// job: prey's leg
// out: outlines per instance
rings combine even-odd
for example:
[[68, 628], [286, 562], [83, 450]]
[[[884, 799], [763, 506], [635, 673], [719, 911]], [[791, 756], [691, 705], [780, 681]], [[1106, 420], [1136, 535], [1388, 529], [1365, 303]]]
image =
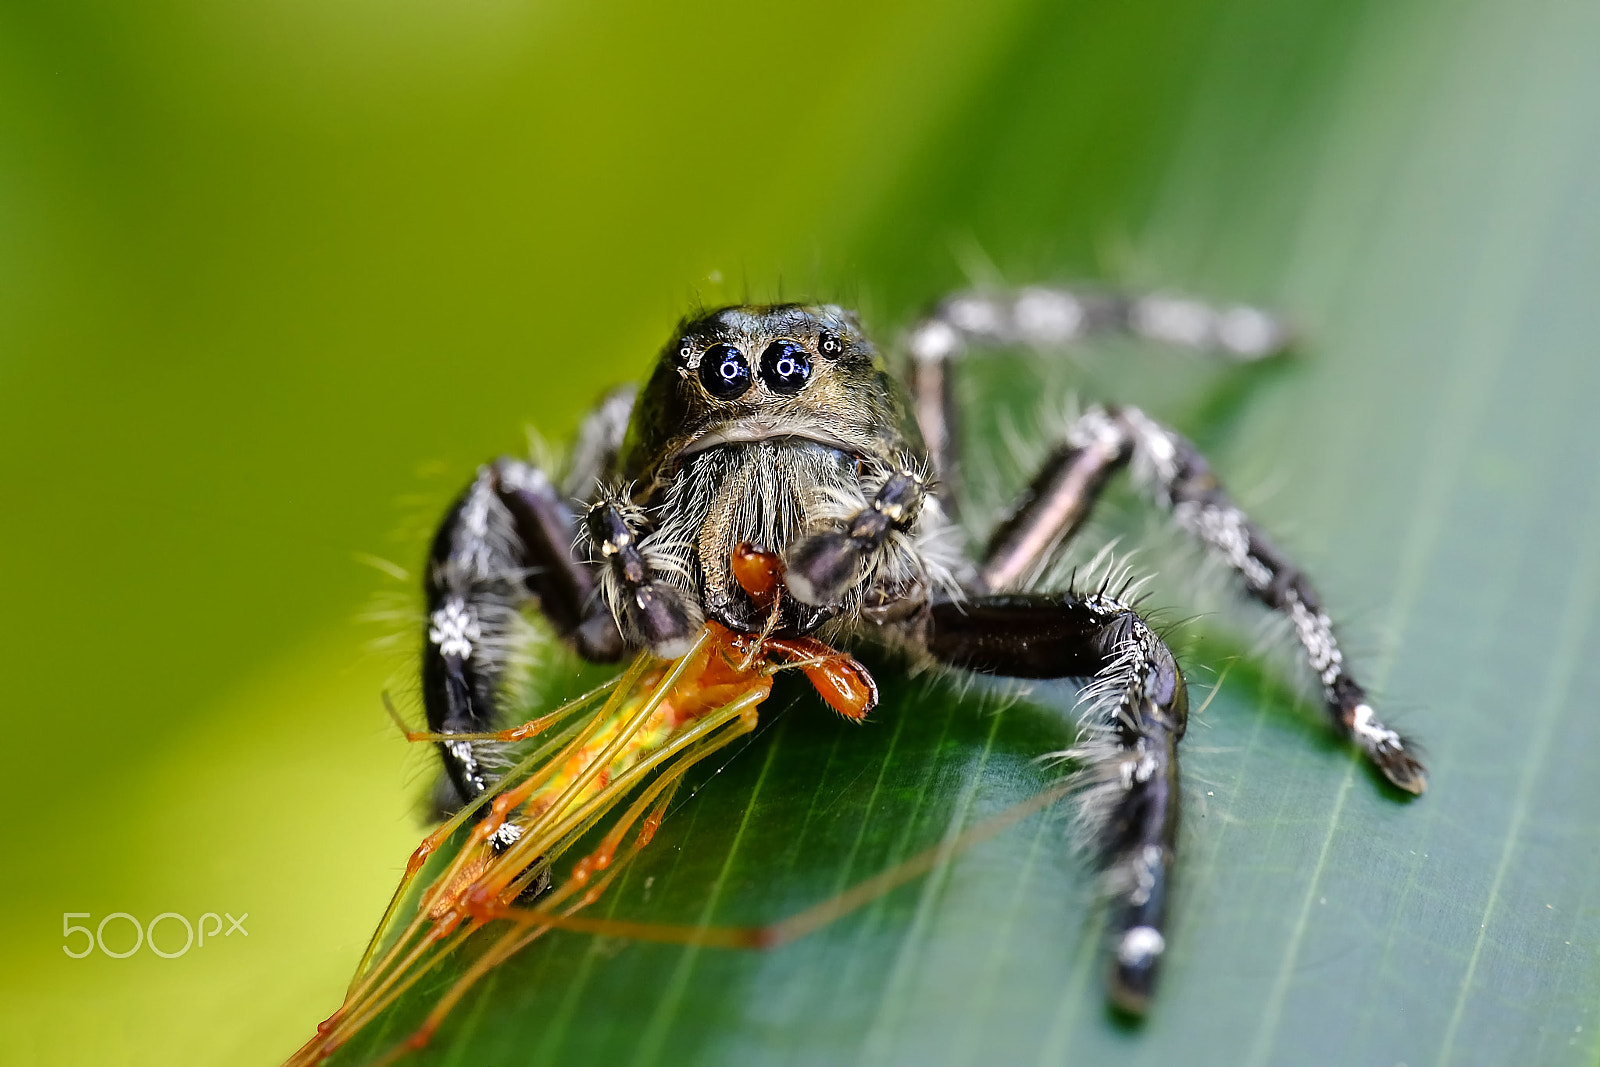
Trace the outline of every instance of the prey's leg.
[[1076, 748], [1070, 754], [1083, 764], [1089, 785], [1081, 792], [1080, 824], [1104, 866], [1113, 902], [1109, 995], [1123, 1010], [1141, 1014], [1148, 1001], [1165, 946], [1166, 907], [1177, 834], [1179, 790], [1177, 746], [1185, 730], [1188, 704], [1185, 679], [1170, 649], [1133, 608], [1106, 594], [1043, 594], [983, 595], [959, 602], [937, 601], [931, 606], [925, 637], [927, 649], [937, 660], [983, 673], [1026, 678], [1094, 677], [1084, 694], [1087, 709]]
[[1024, 345], [1040, 349], [1065, 347], [1100, 334], [1119, 333], [1248, 362], [1282, 352], [1292, 339], [1283, 321], [1260, 309], [1244, 305], [1218, 306], [1171, 294], [1126, 295], [1062, 287], [1031, 287], [1008, 292], [968, 292], [947, 297], [910, 329], [906, 343], [912, 363], [911, 382], [916, 417], [935, 466], [947, 507], [957, 488], [958, 440], [949, 363], [975, 348]]

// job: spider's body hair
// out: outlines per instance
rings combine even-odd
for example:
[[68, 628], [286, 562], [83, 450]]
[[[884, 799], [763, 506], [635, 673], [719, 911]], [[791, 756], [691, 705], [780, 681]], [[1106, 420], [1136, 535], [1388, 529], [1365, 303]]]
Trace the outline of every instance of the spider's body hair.
[[[854, 499], [865, 505], [853, 460], [837, 451], [809, 441], [764, 441], [711, 449], [693, 455], [673, 479], [658, 512], [660, 526], [647, 544], [672, 563], [667, 580], [701, 603], [708, 614], [739, 629], [759, 631], [767, 621], [735, 580], [731, 567], [734, 547], [746, 542], [766, 551], [782, 552], [821, 522], [821, 500]], [[804, 632], [815, 628], [821, 620], [797, 603], [793, 616], [780, 623]], [[852, 590], [851, 596], [838, 613], [851, 615], [859, 607], [859, 592]]]

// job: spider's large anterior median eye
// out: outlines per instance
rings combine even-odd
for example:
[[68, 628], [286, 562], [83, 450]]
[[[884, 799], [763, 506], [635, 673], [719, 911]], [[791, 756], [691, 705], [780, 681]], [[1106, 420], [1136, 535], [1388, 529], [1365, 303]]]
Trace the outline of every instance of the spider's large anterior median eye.
[[730, 344], [716, 344], [706, 350], [699, 365], [700, 380], [710, 394], [719, 400], [732, 400], [746, 392], [751, 384], [751, 371], [742, 352]]
[[811, 372], [810, 357], [806, 350], [796, 342], [785, 340], [772, 342], [765, 350], [761, 359], [760, 374], [768, 389], [779, 395], [791, 395], [799, 392], [809, 379]]

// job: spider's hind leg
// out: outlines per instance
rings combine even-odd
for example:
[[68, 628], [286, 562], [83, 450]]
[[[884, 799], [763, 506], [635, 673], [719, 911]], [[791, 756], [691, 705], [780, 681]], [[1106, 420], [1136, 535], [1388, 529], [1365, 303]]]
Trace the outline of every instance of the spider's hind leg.
[[1087, 709], [1077, 747], [1069, 753], [1083, 765], [1087, 786], [1080, 794], [1080, 825], [1103, 864], [1113, 903], [1111, 964], [1108, 991], [1115, 1005], [1135, 1015], [1145, 1010], [1165, 947], [1165, 919], [1178, 822], [1179, 778], [1177, 747], [1186, 727], [1188, 700], [1182, 670], [1165, 642], [1132, 607], [1107, 592], [1097, 593], [982, 595], [958, 602], [938, 601], [932, 605], [924, 637], [928, 652], [939, 661], [983, 673], [1026, 678], [1093, 677], [1084, 694]]

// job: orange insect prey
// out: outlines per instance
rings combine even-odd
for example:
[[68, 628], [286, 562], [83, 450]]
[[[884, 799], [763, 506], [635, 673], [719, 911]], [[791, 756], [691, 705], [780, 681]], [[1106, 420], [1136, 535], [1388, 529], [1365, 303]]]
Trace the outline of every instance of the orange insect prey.
[[[875, 681], [865, 667], [852, 657], [810, 637], [764, 639], [761, 650], [764, 654], [787, 663], [797, 663], [826, 703], [841, 715], [853, 721], [862, 721], [878, 703], [878, 691]], [[783, 589], [783, 562], [776, 553], [760, 549], [748, 542], [743, 542], [734, 550], [731, 567], [735, 579], [762, 611], [771, 613]]]

